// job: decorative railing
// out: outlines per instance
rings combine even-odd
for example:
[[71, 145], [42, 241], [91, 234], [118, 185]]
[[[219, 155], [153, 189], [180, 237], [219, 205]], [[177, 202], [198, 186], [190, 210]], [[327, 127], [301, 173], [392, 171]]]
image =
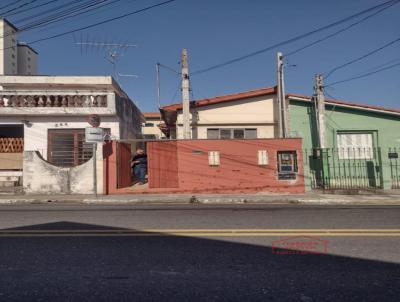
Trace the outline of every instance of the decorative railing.
[[0, 153], [19, 153], [23, 152], [24, 146], [24, 139], [22, 138], [0, 138]]
[[0, 95], [0, 107], [107, 107], [107, 95]]

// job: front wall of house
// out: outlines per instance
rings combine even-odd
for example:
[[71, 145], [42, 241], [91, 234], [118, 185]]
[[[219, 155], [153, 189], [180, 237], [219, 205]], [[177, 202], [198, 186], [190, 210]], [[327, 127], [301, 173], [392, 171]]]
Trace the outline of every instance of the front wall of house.
[[[39, 117], [28, 117], [30, 125], [24, 125], [24, 151], [39, 151], [42, 156], [47, 160], [48, 136], [48, 130], [51, 129], [57, 130], [62, 129], [84, 129], [91, 126], [87, 122], [85, 116], [79, 117], [69, 116], [57, 117]], [[112, 135], [119, 139], [119, 124], [116, 117], [102, 117], [101, 127], [110, 129]], [[21, 118], [6, 117], [2, 117], [0, 123], [1, 124], [21, 124]]]
[[[203, 139], [207, 139], [207, 128], [257, 128], [259, 133], [258, 138], [274, 138], [274, 133], [275, 115], [274, 110], [275, 96], [264, 96], [262, 97], [255, 97], [242, 100], [223, 103], [202, 107], [192, 109], [191, 116], [192, 116], [193, 138]], [[182, 125], [183, 112], [179, 112], [177, 120], [177, 138], [183, 138]]]
[[142, 128], [142, 134], [145, 135], [152, 135], [156, 137], [154, 138], [158, 138], [165, 137], [158, 126], [161, 122], [159, 118], [147, 118], [145, 123], [150, 123], [154, 125], [152, 126], [147, 126], [143, 125]]
[[[373, 134], [373, 147], [380, 147], [382, 151], [383, 179], [383, 184], [386, 189], [390, 188], [390, 171], [388, 155], [389, 148], [400, 148], [400, 117], [370, 112], [327, 105], [325, 118], [326, 122], [326, 142], [328, 148], [337, 148], [337, 143], [336, 141], [337, 133], [342, 131], [357, 132], [361, 131]], [[303, 148], [310, 152], [311, 148], [318, 146], [318, 139], [315, 122], [311, 103], [291, 100], [290, 105], [290, 113], [292, 129], [292, 135], [303, 138]], [[309, 176], [306, 180], [306, 184], [309, 189], [310, 183]], [[305, 164], [305, 169], [306, 175], [310, 175], [307, 169], [307, 164]], [[304, 162], [307, 163], [306, 157]]]

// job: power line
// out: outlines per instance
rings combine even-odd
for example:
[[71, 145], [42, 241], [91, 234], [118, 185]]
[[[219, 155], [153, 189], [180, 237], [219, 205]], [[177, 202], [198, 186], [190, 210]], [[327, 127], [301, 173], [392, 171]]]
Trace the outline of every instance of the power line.
[[199, 74], [203, 73], [226, 66], [246, 59], [260, 54], [297, 41], [307, 37], [324, 30], [331, 28], [365, 14], [387, 6], [394, 3], [396, 3], [400, 0], [390, 0], [378, 5], [374, 6], [350, 16], [329, 24], [308, 32], [280, 42], [262, 49], [252, 52], [246, 55], [241, 56], [207, 68], [202, 69], [192, 73], [192, 75]]
[[399, 63], [393, 64], [389, 66], [370, 72], [366, 73], [356, 76], [352, 77], [342, 80], [331, 83], [325, 86], [325, 87], [329, 87], [342, 83], [351, 81], [362, 78], [367, 77], [374, 74], [384, 71], [400, 66], [400, 61]]
[[0, 9], [3, 9], [13, 5], [17, 4], [22, 1], [24, 0], [15, 0], [17, 1], [13, 1], [15, 2], [11, 4], [11, 3], [8, 4], [4, 6], [0, 7]]
[[1, 14], [6, 14], [10, 12], [12, 12], [19, 9], [20, 8], [24, 7], [40, 0], [31, 0], [16, 7], [8, 10], [9, 11], [1, 12]]
[[385, 10], [399, 3], [400, 1], [395, 1], [397, 2], [394, 2], [388, 6], [381, 9], [365, 17], [360, 20], [349, 25], [337, 31], [317, 40], [303, 46], [295, 50], [285, 54], [285, 57], [287, 57], [302, 51], [303, 50], [322, 42], [331, 38], [337, 35], [350, 29], [355, 26], [360, 24], [365, 21], [379, 14]]
[[[97, 3], [97, 0], [91, 0], [88, 2], [82, 4], [82, 0], [76, 0], [65, 4], [65, 3], [56, 7], [52, 7], [51, 9], [41, 12], [37, 14], [25, 17], [23, 19], [13, 22], [18, 25], [16, 26], [19, 27], [18, 32], [22, 32], [30, 30], [39, 27], [43, 22], [47, 21], [54, 20], [54, 17], [61, 17], [64, 15], [72, 14], [73, 10], [78, 10], [83, 8], [89, 4]], [[48, 13], [52, 13], [57, 12], [52, 15], [46, 16], [40, 19], [24, 25], [19, 25], [20, 22], [27, 20], [33, 19], [36, 17], [41, 17]], [[9, 31], [0, 37], [3, 38], [13, 34], [13, 31]], [[81, 4], [68, 8], [68, 7], [75, 4], [80, 3]], [[106, 1], [102, 0], [100, 1]]]
[[165, 5], [169, 3], [177, 1], [178, 0], [169, 0], [163, 2], [146, 7], [138, 10], [121, 15], [120, 16], [108, 19], [89, 25], [75, 29], [58, 34], [44, 38], [43, 38], [29, 42], [27, 43], [29, 44], [33, 44], [44, 41], [60, 37], [69, 34], [77, 32], [83, 30], [91, 28], [111, 22], [117, 20], [133, 15], [139, 13], [161, 6]]
[[[108, 1], [110, 0], [92, 0], [90, 1], [82, 4], [82, 3], [76, 6], [72, 7], [68, 9], [43, 18], [24, 25], [20, 27], [20, 31], [24, 31], [29, 30], [49, 24], [56, 22], [58, 22], [58, 20], [62, 20], [69, 17], [74, 13], [76, 12], [79, 14], [82, 10], [89, 9], [95, 9], [99, 6], [98, 5], [102, 4], [105, 5], [103, 3]], [[116, 0], [119, 1], [121, 0]]]
[[61, 0], [52, 0], [47, 2], [46, 2], [42, 4], [39, 4], [35, 6], [32, 6], [32, 7], [17, 11], [18, 12], [14, 12], [10, 14], [6, 14], [5, 16], [7, 17], [19, 14], [33, 9], [48, 5], [49, 4], [59, 1]]
[[15, 21], [16, 24], [20, 23], [24, 21], [28, 21], [37, 17], [40, 17], [49, 13], [54, 13], [65, 8], [67, 8], [77, 3], [82, 2], [81, 0], [77, 0], [73, 1], [69, 1], [68, 3], [64, 3], [59, 5], [55, 7], [52, 7], [48, 9], [32, 15], [24, 17]]
[[400, 41], [400, 38], [398, 38], [378, 48], [371, 51], [366, 54], [354, 59], [349, 61], [330, 70], [325, 77], [326, 79], [336, 71], [350, 65], [370, 56], [392, 45]]
[[[85, 15], [85, 18], [91, 16], [95, 15], [99, 16], [100, 13], [105, 11], [106, 9], [108, 12], [117, 5], [123, 5], [127, 4], [131, 4], [138, 0], [132, 0], [128, 2], [130, 3], [122, 3], [120, 4], [116, 2], [111, 3], [108, 3], [94, 9], [88, 10], [84, 12], [83, 12], [70, 17], [72, 18], [78, 15]], [[38, 31], [39, 32], [50, 29], [55, 28], [69, 24], [73, 22], [77, 22], [74, 20], [68, 20], [70, 21], [60, 22], [51, 22], [54, 23], [61, 23], [59, 24], [55, 24], [51, 26], [48, 26], [51, 24], [46, 24], [45, 28]], [[110, 4], [110, 7], [104, 7], [109, 5], [107, 4]], [[79, 20], [82, 20], [82, 16], [81, 19]]]

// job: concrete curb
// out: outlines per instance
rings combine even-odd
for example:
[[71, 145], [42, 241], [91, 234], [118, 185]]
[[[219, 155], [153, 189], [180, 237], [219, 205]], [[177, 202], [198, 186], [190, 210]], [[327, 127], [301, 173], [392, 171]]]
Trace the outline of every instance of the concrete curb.
[[369, 195], [365, 196], [331, 195], [164, 195], [120, 196], [101, 196], [97, 197], [86, 195], [82, 196], [64, 195], [59, 196], [32, 196], [30, 199], [26, 196], [19, 198], [15, 196], [6, 197], [4, 196], [0, 197], [0, 205], [45, 204], [55, 203], [60, 204], [95, 205], [150, 205], [154, 204], [161, 205], [183, 204], [216, 205], [243, 204], [255, 205], [253, 204], [280, 204], [303, 205], [400, 205], [400, 195]]

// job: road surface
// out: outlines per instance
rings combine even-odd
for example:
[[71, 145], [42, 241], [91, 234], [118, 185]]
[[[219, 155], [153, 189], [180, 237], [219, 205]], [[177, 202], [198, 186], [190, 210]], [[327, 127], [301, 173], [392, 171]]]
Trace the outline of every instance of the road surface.
[[0, 207], [0, 301], [307, 301], [400, 301], [400, 206], [310, 206], [288, 205], [193, 205], [103, 206], [49, 204], [45, 205], [5, 205]]

